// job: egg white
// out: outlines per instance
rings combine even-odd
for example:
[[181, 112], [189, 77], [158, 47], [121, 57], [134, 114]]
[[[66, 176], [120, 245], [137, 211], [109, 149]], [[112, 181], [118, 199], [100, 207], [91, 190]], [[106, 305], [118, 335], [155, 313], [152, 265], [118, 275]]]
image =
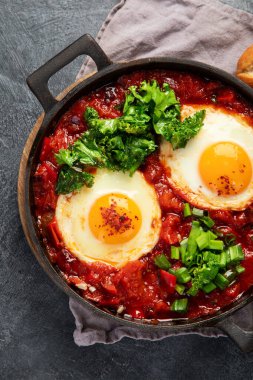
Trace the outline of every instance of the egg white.
[[185, 106], [184, 105], [181, 110], [182, 119], [191, 115], [201, 109], [206, 109], [206, 114], [203, 126], [197, 135], [188, 142], [185, 148], [177, 149], [173, 151], [171, 144], [163, 139], [160, 146], [160, 160], [168, 170], [168, 179], [172, 187], [186, 200], [198, 207], [210, 209], [220, 209], [241, 210], [246, 208], [253, 200], [253, 182], [251, 181], [248, 187], [241, 193], [227, 197], [219, 196], [206, 187], [202, 180], [198, 169], [200, 158], [205, 149], [217, 142], [233, 142], [241, 146], [247, 152], [253, 168], [253, 126], [250, 126], [242, 116], [227, 112], [214, 106], [199, 105]]
[[[57, 202], [56, 213], [57, 223], [67, 249], [73, 254], [81, 260], [88, 262], [100, 261], [118, 268], [124, 266], [127, 262], [138, 259], [153, 249], [159, 238], [161, 223], [161, 212], [155, 191], [146, 181], [142, 173], [138, 171], [131, 177], [127, 174], [99, 169], [95, 175], [95, 182], [92, 188], [83, 187], [80, 191], [69, 195], [60, 195]], [[123, 244], [107, 244], [98, 240], [92, 233], [89, 226], [89, 211], [96, 200], [102, 196], [111, 193], [117, 193], [125, 195], [133, 200], [138, 206], [140, 210], [142, 218], [142, 223], [140, 229], [133, 239]]]

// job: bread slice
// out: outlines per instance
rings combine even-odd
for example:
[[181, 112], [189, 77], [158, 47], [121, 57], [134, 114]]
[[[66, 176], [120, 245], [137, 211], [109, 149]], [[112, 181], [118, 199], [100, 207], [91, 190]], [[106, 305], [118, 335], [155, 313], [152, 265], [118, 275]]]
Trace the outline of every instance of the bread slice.
[[249, 85], [253, 87], [253, 45], [251, 45], [245, 50], [239, 59], [237, 65], [237, 69], [236, 73], [237, 77]]

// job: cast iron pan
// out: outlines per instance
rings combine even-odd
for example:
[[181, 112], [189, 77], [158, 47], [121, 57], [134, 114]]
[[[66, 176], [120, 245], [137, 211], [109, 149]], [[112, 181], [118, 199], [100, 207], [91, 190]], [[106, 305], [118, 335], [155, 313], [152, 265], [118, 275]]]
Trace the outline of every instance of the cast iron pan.
[[[33, 199], [31, 189], [31, 176], [37, 163], [43, 137], [49, 133], [49, 127], [54, 126], [59, 118], [79, 97], [115, 80], [120, 76], [135, 70], [144, 69], [169, 69], [196, 73], [205, 77], [218, 80], [234, 88], [249, 101], [253, 103], [253, 90], [242, 82], [231, 75], [214, 67], [198, 62], [188, 60], [163, 57], [142, 59], [125, 63], [112, 63], [100, 47], [90, 35], [84, 35], [41, 67], [28, 77], [27, 82], [30, 88], [40, 102], [46, 114], [29, 151], [25, 151], [26, 159], [21, 162], [19, 177], [19, 206], [21, 219], [26, 237], [35, 256], [45, 271], [58, 286], [67, 294], [98, 315], [103, 316], [121, 324], [138, 328], [147, 331], [165, 330], [172, 332], [181, 332], [200, 327], [215, 326], [219, 327], [235, 340], [242, 350], [249, 351], [253, 348], [253, 332], [243, 330], [231, 322], [230, 315], [253, 300], [253, 288], [249, 289], [240, 299], [213, 316], [207, 316], [192, 320], [188, 320], [184, 318], [160, 321], [156, 326], [147, 320], [128, 320], [98, 308], [93, 304], [79, 296], [64, 280], [48, 259], [40, 237], [38, 233], [33, 215]], [[84, 54], [90, 56], [95, 62], [98, 69], [97, 73], [75, 86], [61, 101], [56, 100], [49, 91], [48, 84], [50, 77], [77, 57]]]

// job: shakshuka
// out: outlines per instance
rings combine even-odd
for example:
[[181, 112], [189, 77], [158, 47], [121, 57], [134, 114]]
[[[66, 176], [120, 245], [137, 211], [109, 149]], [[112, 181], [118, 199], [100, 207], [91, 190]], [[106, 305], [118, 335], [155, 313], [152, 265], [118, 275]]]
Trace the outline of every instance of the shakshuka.
[[220, 82], [183, 72], [164, 70], [142, 70], [122, 76], [117, 80], [82, 97], [72, 105], [51, 129], [43, 141], [39, 161], [33, 176], [33, 193], [35, 218], [49, 259], [70, 286], [83, 297], [103, 309], [121, 316], [151, 319], [194, 318], [215, 313], [242, 295], [253, 283], [253, 108], [236, 91]]

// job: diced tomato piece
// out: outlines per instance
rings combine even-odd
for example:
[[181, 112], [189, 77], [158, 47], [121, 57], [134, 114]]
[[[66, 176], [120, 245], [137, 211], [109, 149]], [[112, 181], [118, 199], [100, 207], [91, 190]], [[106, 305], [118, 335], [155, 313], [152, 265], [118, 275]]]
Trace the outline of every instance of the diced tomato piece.
[[57, 200], [57, 196], [55, 192], [55, 185], [57, 180], [58, 172], [57, 168], [51, 163], [46, 161], [39, 165], [35, 173], [35, 181], [33, 187], [36, 207], [38, 207], [47, 212], [55, 209]]
[[56, 218], [54, 217], [52, 221], [50, 222], [48, 226], [48, 230], [50, 234], [54, 244], [57, 248], [60, 248], [62, 245], [62, 237], [59, 229], [58, 226]]
[[54, 190], [55, 189], [51, 189], [50, 191], [49, 189], [44, 198], [44, 204], [43, 206], [44, 210], [55, 210], [57, 202], [57, 196]]
[[183, 208], [183, 203], [175, 195], [172, 190], [168, 186], [159, 184], [155, 186], [156, 190], [158, 193], [158, 197], [161, 208], [167, 211], [181, 212]]
[[237, 282], [230, 286], [226, 289], [224, 291], [224, 296], [228, 296], [232, 298], [236, 298], [239, 294], [240, 290], [240, 283]]
[[167, 243], [172, 245], [178, 243], [181, 239], [181, 237], [179, 231], [180, 218], [178, 215], [174, 214], [168, 214], [165, 220], [162, 225], [161, 234], [161, 238]]
[[49, 137], [45, 137], [43, 143], [41, 152], [40, 157], [40, 159], [42, 162], [46, 160], [51, 162], [55, 165], [57, 165], [57, 163], [55, 158], [55, 154], [56, 152], [57, 154], [60, 149], [65, 149], [77, 139], [79, 135], [77, 133], [75, 136], [71, 135], [68, 134], [68, 129], [69, 128], [58, 125], [58, 126], [53, 135]]
[[166, 286], [168, 291], [172, 293], [176, 285], [176, 276], [166, 271], [161, 269], [160, 272], [160, 276], [162, 281]]
[[48, 250], [48, 252], [49, 258], [52, 263], [57, 263], [58, 259], [58, 253], [56, 248], [52, 247], [51, 246]]
[[119, 277], [121, 285], [125, 288], [125, 290], [129, 291], [129, 293], [134, 294], [138, 293], [139, 287], [140, 289], [143, 285], [143, 279], [142, 270], [144, 266], [144, 264], [137, 260], [135, 261], [130, 262], [123, 267], [120, 272], [117, 273], [115, 277], [115, 281], [117, 282], [117, 278]]
[[237, 228], [241, 228], [245, 226], [245, 225], [249, 223], [248, 217], [247, 216], [245, 212], [243, 211], [241, 212], [239, 212], [234, 215], [234, 223]]
[[[80, 98], [71, 106], [70, 110], [71, 114], [77, 116], [81, 119], [83, 119], [83, 115], [85, 111], [87, 106], [88, 106], [89, 102], [87, 98]], [[60, 122], [62, 120], [61, 118]]]
[[234, 220], [231, 211], [223, 210], [210, 210], [209, 213], [211, 218], [216, 219], [227, 224], [233, 224]]
[[43, 181], [43, 185], [47, 185], [49, 182], [55, 184], [57, 179], [58, 173], [58, 171], [52, 163], [46, 161], [39, 165], [35, 173], [36, 178], [37, 177], [41, 177], [42, 181]]
[[[63, 115], [60, 120], [58, 124], [58, 128], [67, 130], [68, 134], [73, 135], [75, 135], [74, 138], [78, 137], [79, 134], [84, 132], [86, 128], [85, 129], [84, 122], [83, 113], [80, 109], [80, 105], [74, 108], [77, 110], [73, 113], [73, 109], [70, 110]], [[69, 135], [68, 138], [70, 138]]]
[[221, 85], [220, 82], [210, 81], [206, 83], [206, 91], [213, 93], [215, 91], [213, 90], [217, 90]]
[[170, 309], [168, 304], [164, 301], [160, 300], [162, 301], [159, 301], [154, 305], [155, 313], [159, 314], [157, 315], [162, 315], [163, 313], [167, 313]]
[[55, 154], [56, 153], [61, 149], [65, 149], [68, 148], [68, 147], [71, 142], [72, 138], [69, 138], [67, 131], [65, 128], [60, 128], [58, 127], [55, 132], [53, 136], [51, 138], [51, 146]]
[[119, 305], [120, 301], [120, 299], [116, 297], [112, 297], [108, 298], [109, 297], [104, 297], [100, 302], [101, 305], [104, 306], [114, 306]]
[[144, 171], [145, 179], [150, 183], [155, 183], [160, 180], [164, 172], [164, 171], [161, 165], [158, 157], [157, 154], [150, 154], [152, 155], [148, 156], [145, 162]]
[[40, 212], [42, 211], [45, 212], [50, 212], [54, 210], [55, 210], [57, 202], [57, 197], [53, 189], [49, 189], [44, 193], [40, 192], [35, 194], [35, 201], [36, 207], [41, 209]]
[[180, 86], [180, 90], [181, 94], [179, 94], [185, 98], [183, 99], [188, 99], [189, 97], [200, 98], [202, 97], [204, 93], [204, 89], [202, 83], [192, 75], [186, 75], [181, 78], [182, 82]]
[[102, 305], [103, 297], [104, 296], [97, 291], [93, 292], [95, 293], [87, 292], [85, 292], [85, 298], [86, 298], [92, 301], [100, 304], [101, 305]]
[[50, 160], [52, 152], [51, 144], [51, 139], [49, 137], [45, 137], [43, 140], [42, 148], [41, 150], [40, 157], [40, 161], [43, 161]]
[[217, 99], [219, 102], [226, 103], [230, 103], [234, 101], [235, 99], [235, 95], [234, 91], [233, 91], [229, 89], [222, 89], [217, 97]]
[[181, 239], [187, 238], [189, 235], [192, 225], [192, 221], [186, 219], [181, 222], [179, 231], [180, 233]]
[[221, 227], [217, 227], [217, 229], [216, 229], [218, 234], [226, 235], [233, 234], [234, 234], [234, 232], [232, 228], [227, 226], [219, 226]]
[[111, 284], [113, 283], [108, 283], [108, 282], [106, 283], [101, 283], [102, 287], [109, 293], [113, 295], [116, 295], [117, 294], [117, 290], [115, 286], [116, 285]]

